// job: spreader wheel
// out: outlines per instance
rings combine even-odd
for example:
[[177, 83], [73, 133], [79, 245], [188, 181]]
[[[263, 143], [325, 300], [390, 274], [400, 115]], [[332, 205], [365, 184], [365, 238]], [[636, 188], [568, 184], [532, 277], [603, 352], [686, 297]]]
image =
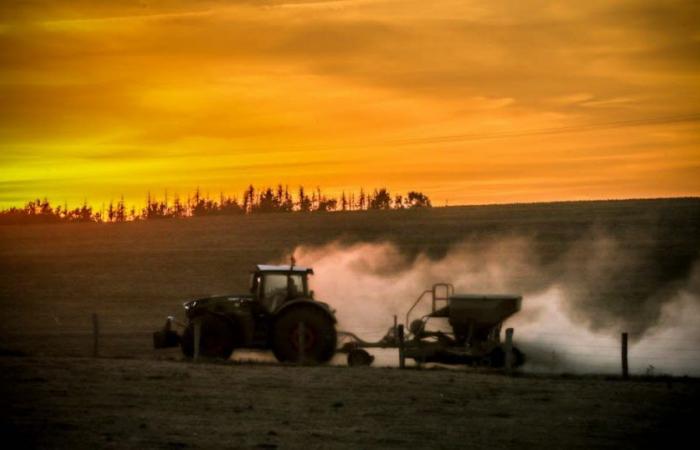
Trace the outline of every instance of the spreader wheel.
[[[197, 319], [201, 321], [200, 356], [214, 358], [229, 359], [234, 349], [235, 337], [234, 330], [231, 324], [223, 318], [210, 314], [207, 314]], [[181, 341], [181, 348], [184, 355], [191, 359], [194, 355], [194, 324], [192, 321], [184, 330]]]
[[525, 362], [525, 356], [523, 352], [518, 348], [517, 347], [513, 347], [513, 361], [514, 367], [518, 367], [522, 366]]
[[297, 306], [282, 312], [275, 322], [272, 334], [272, 346], [275, 357], [281, 362], [324, 363], [330, 360], [335, 352], [337, 337], [334, 323], [331, 317], [316, 307], [302, 306]]
[[367, 366], [371, 365], [374, 360], [374, 356], [373, 356], [363, 349], [353, 349], [348, 353], [347, 357], [347, 361], [348, 365], [352, 367]]
[[502, 348], [496, 347], [491, 351], [487, 357], [486, 361], [488, 361], [488, 365], [495, 368], [500, 368], [505, 366], [505, 361], [506, 355]]
[[[501, 368], [505, 366], [506, 358], [507, 357], [505, 351], [500, 347], [496, 347], [482, 360], [482, 364], [496, 368]], [[525, 355], [516, 347], [512, 347], [512, 367], [519, 367], [523, 365], [525, 361]]]

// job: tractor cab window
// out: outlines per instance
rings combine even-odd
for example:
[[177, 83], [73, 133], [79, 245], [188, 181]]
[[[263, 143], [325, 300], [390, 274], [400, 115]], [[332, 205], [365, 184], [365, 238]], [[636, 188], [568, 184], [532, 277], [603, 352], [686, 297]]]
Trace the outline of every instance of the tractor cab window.
[[303, 280], [301, 274], [265, 274], [262, 302], [266, 309], [271, 312], [276, 310], [286, 299], [294, 298], [304, 293]]

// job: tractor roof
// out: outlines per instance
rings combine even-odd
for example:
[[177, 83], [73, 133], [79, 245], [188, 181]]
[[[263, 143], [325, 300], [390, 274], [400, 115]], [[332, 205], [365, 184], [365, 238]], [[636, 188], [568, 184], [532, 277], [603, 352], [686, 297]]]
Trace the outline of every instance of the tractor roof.
[[256, 267], [256, 271], [263, 272], [274, 272], [287, 273], [291, 272], [296, 273], [300, 273], [313, 274], [313, 269], [308, 267], [300, 266], [296, 266], [290, 267], [290, 265], [271, 265], [258, 264]]

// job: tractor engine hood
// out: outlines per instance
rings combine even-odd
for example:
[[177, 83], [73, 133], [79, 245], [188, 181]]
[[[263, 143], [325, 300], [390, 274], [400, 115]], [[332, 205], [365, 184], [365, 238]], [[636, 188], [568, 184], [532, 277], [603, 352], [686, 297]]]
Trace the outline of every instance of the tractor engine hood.
[[232, 295], [215, 296], [196, 299], [185, 302], [183, 305], [186, 311], [188, 311], [213, 305], [217, 303], [228, 302], [239, 302], [252, 300], [253, 296], [249, 294], [230, 294]]

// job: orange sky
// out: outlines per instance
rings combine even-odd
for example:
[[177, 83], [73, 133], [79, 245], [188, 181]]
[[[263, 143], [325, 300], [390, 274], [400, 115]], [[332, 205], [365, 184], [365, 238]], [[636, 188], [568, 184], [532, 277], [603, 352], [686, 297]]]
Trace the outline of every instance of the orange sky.
[[422, 190], [439, 204], [478, 203], [576, 199], [700, 195], [700, 4], [695, 1], [588, 1], [584, 2], [435, 0], [281, 1], [76, 1], [0, 2], [0, 207], [19, 205], [36, 195], [75, 205], [86, 199], [94, 205], [124, 196], [128, 202], [142, 202], [147, 191], [185, 194], [198, 186], [207, 193], [240, 193], [248, 183], [320, 186], [327, 192], [386, 186], [392, 191]]

